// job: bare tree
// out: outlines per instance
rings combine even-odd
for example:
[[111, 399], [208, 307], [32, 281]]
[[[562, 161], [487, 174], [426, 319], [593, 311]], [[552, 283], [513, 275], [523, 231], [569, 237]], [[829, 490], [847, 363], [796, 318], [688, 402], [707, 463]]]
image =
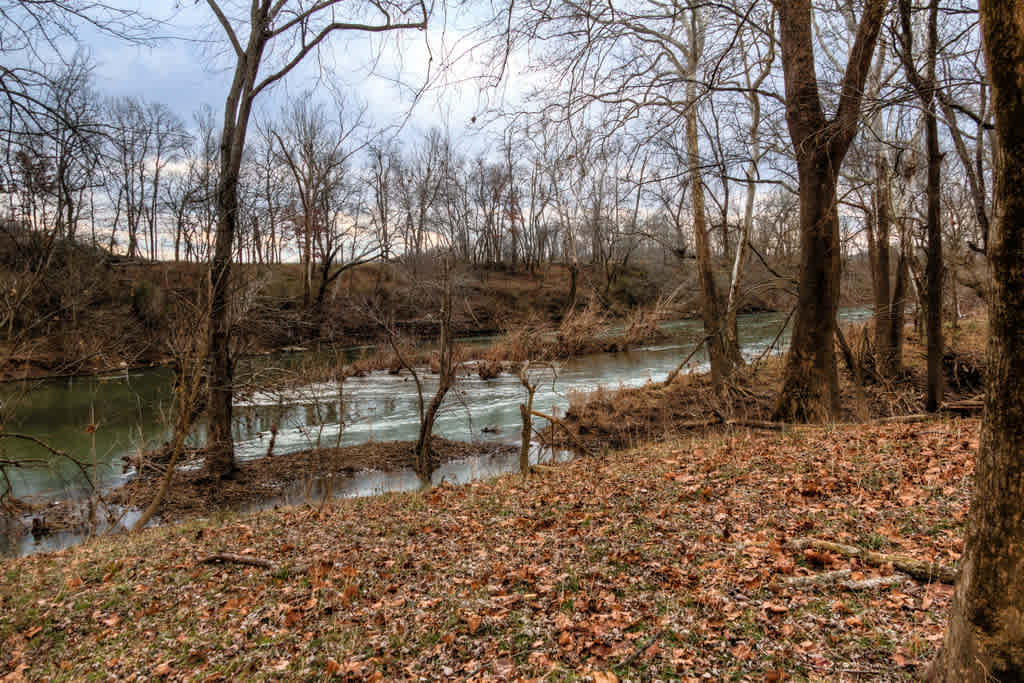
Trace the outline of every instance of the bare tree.
[[827, 419], [839, 413], [839, 388], [834, 343], [840, 283], [840, 244], [836, 184], [842, 162], [856, 134], [864, 86], [871, 67], [873, 54], [887, 4], [885, 0], [868, 0], [858, 23], [843, 76], [834, 117], [827, 118], [821, 101], [813, 41], [811, 0], [774, 0], [779, 17], [779, 36], [787, 102], [786, 117], [798, 170], [800, 210], [801, 261], [798, 301], [790, 349], [787, 355], [785, 377], [775, 410], [776, 417], [783, 420], [810, 421]]
[[[283, 78], [335, 33], [378, 33], [427, 29], [428, 7], [422, 0], [408, 5], [387, 0], [347, 5], [335, 0], [251, 0], [248, 9], [239, 16], [228, 14], [234, 9], [216, 0], [206, 0], [230, 45], [235, 61], [232, 80], [225, 102], [223, 127], [220, 139], [220, 171], [216, 194], [217, 226], [211, 270], [211, 301], [208, 350], [210, 395], [207, 470], [215, 477], [228, 476], [235, 468], [231, 427], [232, 423], [233, 369], [230, 347], [231, 329], [229, 312], [232, 254], [239, 215], [239, 178], [252, 106], [259, 94]], [[270, 52], [277, 60], [268, 73], [261, 75], [264, 58]], [[343, 7], [348, 19], [340, 18]]]
[[926, 410], [937, 411], [943, 396], [942, 358], [943, 354], [942, 320], [943, 264], [941, 216], [941, 175], [942, 157], [940, 153], [938, 135], [938, 119], [936, 111], [936, 63], [938, 48], [938, 0], [929, 0], [925, 57], [925, 74], [921, 74], [915, 62], [910, 0], [899, 0], [900, 26], [900, 54], [907, 79], [924, 109], [927, 166], [926, 275], [927, 385]]
[[[119, 218], [123, 214], [128, 238], [127, 251], [128, 257], [140, 257], [146, 255], [152, 260], [157, 260], [159, 243], [158, 226], [162, 174], [167, 164], [179, 157], [189, 145], [190, 139], [181, 120], [165, 105], [158, 103], [146, 103], [137, 98], [123, 97], [111, 101], [108, 106], [109, 118], [108, 129], [109, 155], [112, 168], [109, 195], [116, 198]], [[148, 255], [143, 250], [143, 243], [148, 247]]]
[[[303, 269], [303, 306], [312, 312], [319, 327], [324, 301], [328, 288], [345, 270], [377, 258], [376, 245], [370, 242], [359, 243], [361, 210], [354, 196], [359, 188], [350, 175], [350, 161], [364, 146], [357, 137], [363, 129], [362, 117], [365, 109], [357, 109], [353, 114], [343, 98], [336, 98], [334, 105], [335, 120], [323, 105], [313, 102], [311, 93], [307, 92], [292, 102], [286, 109], [281, 131], [272, 133], [276, 141], [274, 156], [289, 173], [296, 206], [292, 211]], [[352, 249], [351, 258], [334, 269], [346, 246]], [[318, 287], [314, 296], [314, 269], [319, 270]]]
[[0, 64], [0, 98], [5, 118], [0, 134], [8, 138], [25, 127], [46, 129], [62, 118], [62, 112], [45, 99], [42, 93], [51, 79], [48, 65], [73, 66], [79, 58], [66, 55], [69, 44], [74, 52], [80, 44], [79, 31], [84, 26], [89, 26], [109, 36], [138, 43], [146, 42], [155, 22], [136, 10], [120, 7], [116, 3], [97, 0], [0, 0], [0, 48], [5, 56], [4, 64]]

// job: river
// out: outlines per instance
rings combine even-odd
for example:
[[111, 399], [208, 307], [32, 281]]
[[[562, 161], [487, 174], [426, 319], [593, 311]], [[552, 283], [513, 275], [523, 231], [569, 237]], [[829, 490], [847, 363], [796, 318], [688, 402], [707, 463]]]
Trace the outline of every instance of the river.
[[[32, 435], [84, 462], [100, 487], [114, 487], [132, 475], [123, 466], [124, 456], [162, 444], [168, 437], [168, 412], [171, 401], [171, 374], [167, 367], [108, 375], [6, 385], [0, 392], [6, 431]], [[234, 434], [237, 457], [242, 460], [267, 456], [270, 426], [279, 415], [280, 425], [272, 454], [278, 455], [319, 446], [348, 445], [369, 441], [414, 440], [418, 431], [418, 411], [415, 384], [406, 372], [396, 376], [379, 371], [342, 383], [304, 386], [297, 389], [267, 391], [236, 400]], [[703, 334], [700, 321], [679, 321], [662, 324], [670, 341], [625, 352], [582, 356], [559, 363], [555, 376], [541, 374], [534, 407], [543, 412], [564, 412], [572, 392], [587, 392], [599, 387], [635, 386], [664, 379], [692, 349]], [[437, 421], [434, 433], [449, 439], [518, 443], [520, 426], [519, 406], [526, 394], [517, 376], [505, 374], [486, 381], [471, 373], [461, 377]], [[47, 459], [46, 467], [7, 468], [14, 497], [49, 500], [82, 495], [88, 486], [77, 466], [64, 459], [53, 457], [31, 443], [7, 439], [0, 442], [0, 459]], [[335, 495], [352, 496], [415, 488], [418, 482], [414, 472], [361, 472], [332, 488]], [[739, 335], [745, 357], [758, 357], [778, 334], [786, 316], [772, 313], [740, 316]], [[449, 463], [435, 472], [435, 479], [457, 483], [510, 471], [519, 466], [516, 458], [487, 456]], [[32, 552], [67, 544], [62, 538], [7, 538], [0, 532], [0, 555]], [[846, 322], [869, 318], [870, 309], [845, 309], [840, 316]], [[240, 375], [271, 362], [264, 358], [238, 364]], [[706, 370], [706, 358], [700, 353], [693, 360], [694, 370]], [[426, 374], [426, 391], [431, 395], [437, 379]], [[205, 425], [199, 424], [194, 439], [201, 443]], [[545, 457], [538, 449], [534, 458]]]

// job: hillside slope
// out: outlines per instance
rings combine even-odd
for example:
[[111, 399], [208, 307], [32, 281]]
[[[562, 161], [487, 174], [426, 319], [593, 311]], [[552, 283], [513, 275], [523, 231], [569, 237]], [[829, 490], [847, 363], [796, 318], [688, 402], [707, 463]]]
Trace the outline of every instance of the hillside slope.
[[[774, 432], [729, 431], [546, 468], [528, 479], [517, 475], [468, 486], [216, 518], [95, 541], [78, 549], [5, 562], [0, 569], [0, 675], [77, 680], [101, 671], [113, 678], [305, 680], [332, 676], [365, 680], [534, 678], [611, 681], [621, 678], [780, 680], [784, 677], [837, 680], [909, 680], [940, 644], [952, 586], [903, 577], [892, 564], [801, 547], [796, 539], [826, 539], [949, 567], [959, 558], [979, 421], [975, 420], [907, 424], [868, 424]], [[213, 553], [235, 553], [217, 563]]]

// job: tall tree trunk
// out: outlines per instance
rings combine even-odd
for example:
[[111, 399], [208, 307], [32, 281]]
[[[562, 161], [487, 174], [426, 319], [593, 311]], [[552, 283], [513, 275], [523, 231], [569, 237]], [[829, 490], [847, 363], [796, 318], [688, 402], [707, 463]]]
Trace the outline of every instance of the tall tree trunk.
[[889, 240], [891, 230], [890, 209], [890, 192], [888, 162], [883, 151], [876, 156], [876, 178], [874, 236], [875, 243], [873, 251], [875, 255], [874, 270], [875, 328], [875, 345], [878, 373], [885, 377], [890, 377], [894, 375], [893, 322], [892, 300], [890, 289], [890, 255], [891, 251]]
[[749, 91], [746, 96], [750, 105], [750, 125], [748, 131], [750, 140], [751, 156], [749, 165], [745, 172], [747, 185], [743, 221], [732, 268], [726, 310], [725, 333], [725, 351], [734, 366], [742, 366], [744, 362], [740, 349], [737, 318], [740, 302], [740, 286], [753, 222], [759, 163], [762, 157], [760, 138], [761, 108], [758, 90], [771, 73], [775, 52], [775, 38], [771, 38], [768, 55], [762, 62], [762, 71], [758, 74], [752, 73], [741, 34], [739, 47], [743, 55], [743, 62], [747, 87]]
[[840, 282], [840, 247], [836, 189], [836, 181], [844, 158], [856, 133], [865, 83], [871, 67], [873, 53], [887, 5], [886, 0], [867, 0], [843, 76], [836, 115], [831, 119], [825, 117], [819, 95], [815, 64], [811, 0], [774, 0], [780, 27], [779, 35], [785, 83], [787, 124], [797, 162], [800, 206], [801, 274], [793, 335], [787, 359], [784, 379], [775, 410], [776, 419], [794, 421], [820, 421], [832, 418], [839, 410], [838, 375], [834, 342]]
[[996, 208], [988, 244], [991, 274], [985, 408], [963, 558], [943, 647], [930, 672], [933, 681], [1024, 681], [1024, 456], [1024, 346], [1019, 342], [1024, 323], [1024, 167], [1024, 69], [1024, 5], [1018, 0], [981, 0], [980, 7], [982, 34], [993, 97], [997, 138]]
[[[230, 347], [231, 327], [230, 315], [232, 262], [234, 242], [238, 218], [238, 185], [246, 133], [253, 102], [253, 89], [263, 51], [266, 45], [267, 35], [262, 29], [252, 30], [244, 55], [240, 56], [225, 104], [224, 121], [219, 145], [220, 173], [216, 187], [216, 227], [210, 277], [209, 341], [207, 351], [209, 370], [208, 426], [206, 468], [208, 475], [218, 478], [230, 476], [235, 470], [232, 430], [233, 364]], [[265, 14], [254, 13], [253, 26], [263, 26]]]
[[942, 365], [943, 347], [942, 313], [943, 291], [943, 262], [940, 208], [941, 194], [940, 179], [941, 165], [934, 97], [926, 107], [926, 141], [928, 162], [927, 195], [927, 256], [925, 272], [927, 309], [926, 318], [927, 350], [927, 386], [926, 409], [931, 412], [938, 410], [943, 399], [944, 381]]
[[704, 189], [700, 167], [696, 102], [696, 84], [691, 80], [687, 87], [688, 106], [685, 116], [688, 172], [693, 214], [693, 224], [699, 285], [701, 290], [701, 308], [704, 331], [706, 338], [713, 385], [719, 388], [731, 369], [725, 350], [723, 338], [723, 321], [719, 309], [719, 301], [713, 273], [709, 241], [707, 231]]
[[941, 230], [941, 156], [939, 148], [936, 109], [936, 79], [938, 0], [930, 0], [926, 52], [926, 74], [920, 74], [914, 61], [910, 0], [899, 0], [901, 35], [901, 56], [907, 78], [924, 108], [927, 161], [927, 207], [926, 230], [927, 234], [924, 301], [927, 344], [927, 381], [926, 410], [937, 411], [942, 401], [943, 389], [942, 360], [943, 349], [942, 330], [942, 294], [943, 264]]
[[[229, 475], [235, 470], [232, 431], [233, 363], [230, 350], [230, 285], [232, 266], [232, 250], [237, 221], [238, 198], [237, 193], [237, 175], [231, 175], [230, 164], [224, 164], [217, 190], [217, 228], [210, 277], [210, 321], [208, 354], [209, 370], [209, 396], [208, 403], [209, 419], [206, 468], [210, 476], [221, 477]], [[222, 153], [229, 153], [229, 143], [222, 143]]]
[[778, 419], [797, 421], [825, 421], [836, 415], [840, 409], [838, 375], [834, 344], [840, 280], [839, 228], [836, 201], [836, 184], [833, 163], [825, 156], [799, 163], [799, 178], [801, 241], [801, 272], [796, 313], [790, 349], [786, 361], [786, 374], [775, 412]]

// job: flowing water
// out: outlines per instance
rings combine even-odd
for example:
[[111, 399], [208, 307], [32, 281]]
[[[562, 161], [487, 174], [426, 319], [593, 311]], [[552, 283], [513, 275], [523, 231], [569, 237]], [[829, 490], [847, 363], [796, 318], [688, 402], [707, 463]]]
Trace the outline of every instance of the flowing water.
[[[133, 473], [122, 464], [127, 455], [160, 445], [167, 439], [172, 377], [169, 369], [161, 368], [97, 377], [75, 378], [6, 386], [0, 395], [7, 431], [34, 436], [86, 463], [89, 476], [102, 488], [119, 485]], [[364, 377], [349, 378], [342, 384], [315, 384], [292, 389], [270, 390], [237, 399], [234, 430], [236, 456], [242, 460], [267, 456], [272, 424], [280, 424], [272, 454], [278, 455], [319, 446], [350, 445], [368, 441], [415, 440], [418, 430], [418, 400], [414, 382], [405, 371], [398, 376], [376, 371]], [[605, 387], [635, 386], [664, 379], [689, 353], [703, 334], [699, 321], [680, 321], [663, 324], [670, 341], [630, 351], [577, 357], [558, 364], [556, 372], [538, 371], [534, 378], [540, 382], [533, 407], [542, 412], [565, 412], [570, 394]], [[437, 420], [434, 433], [452, 440], [518, 443], [521, 424], [519, 406], [526, 394], [517, 376], [504, 374], [487, 381], [470, 374], [461, 377]], [[45, 466], [6, 468], [14, 497], [49, 500], [86, 495], [90, 486], [79, 467], [70, 460], [48, 453], [29, 441], [6, 439], [0, 441], [0, 460], [45, 460]], [[331, 495], [357, 496], [417, 488], [418, 480], [412, 471], [362, 472], [333, 483]], [[516, 470], [519, 457], [486, 455], [447, 463], [434, 473], [435, 480], [459, 483]], [[775, 340], [786, 317], [780, 314], [751, 314], [740, 317], [739, 335], [745, 357], [757, 357]], [[0, 555], [49, 550], [73, 542], [77, 536], [61, 534], [35, 539], [31, 535], [7, 538], [0, 528]], [[859, 320], [871, 315], [866, 309], [847, 309], [840, 314], [843, 320]], [[432, 395], [437, 379], [424, 372], [426, 396]], [[697, 353], [692, 362], [693, 369], [706, 370], [706, 357]], [[268, 359], [258, 359], [253, 367], [239, 367], [240, 374], [266, 365]], [[202, 443], [204, 426], [199, 424], [194, 439]], [[553, 457], [534, 448], [533, 459]], [[299, 502], [298, 491], [284, 502]], [[0, 493], [8, 486], [0, 480]]]

